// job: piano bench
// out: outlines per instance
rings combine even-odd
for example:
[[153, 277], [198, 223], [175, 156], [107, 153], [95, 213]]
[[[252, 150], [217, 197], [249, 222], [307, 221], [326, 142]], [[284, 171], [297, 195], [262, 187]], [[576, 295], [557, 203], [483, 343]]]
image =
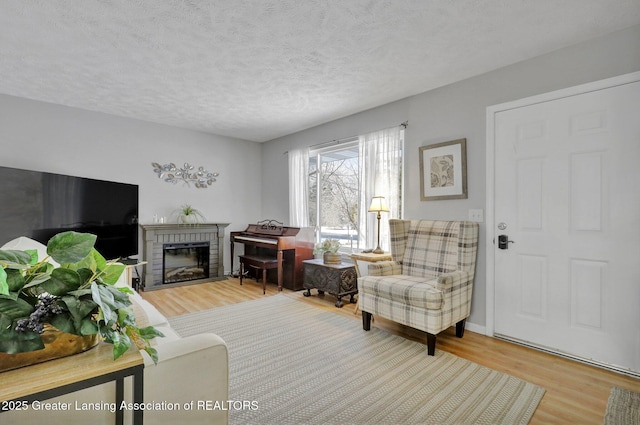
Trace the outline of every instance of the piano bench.
[[245, 265], [258, 269], [262, 270], [262, 276], [263, 294], [266, 294], [266, 274], [268, 269], [278, 268], [278, 260], [272, 257], [268, 257], [251, 255], [239, 255], [240, 263], [240, 286], [243, 282], [243, 277], [245, 269]]

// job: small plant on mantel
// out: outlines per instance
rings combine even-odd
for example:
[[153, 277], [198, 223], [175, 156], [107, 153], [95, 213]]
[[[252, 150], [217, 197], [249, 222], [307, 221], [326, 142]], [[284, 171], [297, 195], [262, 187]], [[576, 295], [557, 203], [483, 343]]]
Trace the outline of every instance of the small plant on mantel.
[[194, 208], [189, 204], [184, 204], [179, 208], [173, 211], [173, 215], [177, 217], [177, 222], [181, 224], [197, 224], [206, 220], [203, 214], [198, 210]]
[[[132, 344], [148, 353], [155, 363], [158, 359], [157, 351], [148, 343], [152, 338], [165, 336], [153, 327], [137, 328], [129, 297], [131, 290], [114, 286], [126, 266], [108, 261], [94, 247], [96, 235], [69, 231], [58, 234], [49, 240], [47, 247], [47, 257], [39, 260], [37, 250], [0, 250], [0, 352], [10, 354], [36, 351], [45, 348], [42, 336], [45, 326], [50, 326], [60, 331], [79, 336], [98, 335], [106, 342], [113, 344], [114, 360], [124, 354]], [[60, 264], [55, 267], [50, 260]]]

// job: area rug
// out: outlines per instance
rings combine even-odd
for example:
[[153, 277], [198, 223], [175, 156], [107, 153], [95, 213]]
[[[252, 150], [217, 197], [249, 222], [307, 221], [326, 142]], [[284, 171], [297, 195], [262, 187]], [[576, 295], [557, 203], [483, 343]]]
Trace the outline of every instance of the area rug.
[[640, 424], [640, 394], [632, 391], [616, 387], [612, 387], [608, 401], [603, 425], [635, 425]]
[[228, 343], [230, 368], [230, 399], [254, 402], [254, 408], [230, 411], [230, 424], [348, 424], [352, 425], [379, 424], [527, 424], [544, 394], [544, 389], [514, 377], [484, 367], [437, 349], [435, 356], [428, 356], [424, 345], [373, 327], [368, 333], [358, 321], [280, 294], [264, 298], [216, 308], [170, 319], [172, 326], [182, 337], [210, 331], [220, 336]]

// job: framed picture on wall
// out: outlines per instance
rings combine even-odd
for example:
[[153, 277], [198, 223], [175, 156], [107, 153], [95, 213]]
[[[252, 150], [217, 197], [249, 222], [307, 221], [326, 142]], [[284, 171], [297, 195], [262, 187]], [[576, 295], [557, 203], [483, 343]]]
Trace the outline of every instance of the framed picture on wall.
[[421, 201], [453, 199], [467, 199], [467, 185], [466, 138], [420, 147], [419, 149], [420, 171]]

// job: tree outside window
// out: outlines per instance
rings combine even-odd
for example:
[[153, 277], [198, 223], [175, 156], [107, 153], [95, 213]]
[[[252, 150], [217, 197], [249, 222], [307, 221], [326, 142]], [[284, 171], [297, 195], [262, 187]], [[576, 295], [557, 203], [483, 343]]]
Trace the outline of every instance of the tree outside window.
[[[373, 196], [384, 196], [387, 200], [390, 210], [385, 219], [402, 217], [403, 163], [404, 125], [377, 131], [342, 141], [337, 145], [309, 151], [308, 209], [309, 208], [309, 224], [316, 229], [316, 243], [329, 239], [339, 239], [343, 252], [359, 251], [368, 248], [372, 248], [377, 235], [375, 216], [368, 217], [368, 206]], [[386, 244], [388, 250], [388, 220], [380, 230], [382, 244]]]
[[358, 147], [357, 142], [343, 145], [339, 148], [310, 155], [309, 172], [309, 194], [310, 225], [317, 229], [316, 236], [317, 242], [330, 238], [339, 240], [343, 248], [350, 250], [358, 249], [358, 232], [358, 206], [360, 179], [358, 160]]

